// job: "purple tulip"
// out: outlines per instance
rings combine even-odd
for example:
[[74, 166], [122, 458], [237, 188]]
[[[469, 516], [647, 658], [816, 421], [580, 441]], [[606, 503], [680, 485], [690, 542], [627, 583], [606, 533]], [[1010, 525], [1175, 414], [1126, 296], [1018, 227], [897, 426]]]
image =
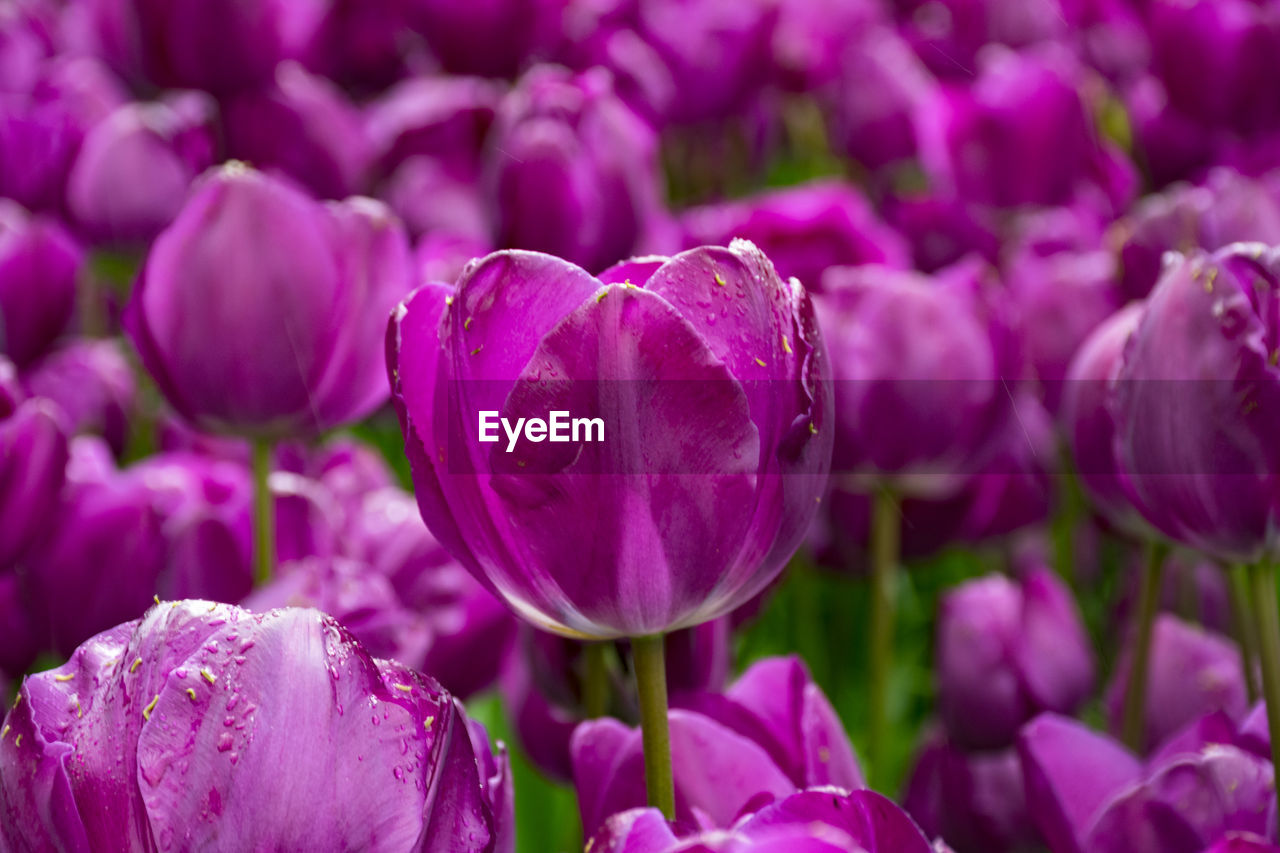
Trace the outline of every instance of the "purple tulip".
[[97, 241], [131, 245], [149, 242], [173, 220], [182, 206], [193, 179], [213, 163], [215, 144], [213, 127], [216, 105], [206, 94], [190, 92], [156, 103], [126, 105], [117, 110], [89, 131], [69, 175], [67, 193], [68, 208], [81, 230]]
[[[596, 279], [569, 263], [532, 252], [500, 252], [469, 264], [453, 293], [443, 286], [422, 287], [398, 309], [388, 332], [388, 363], [423, 516], [436, 536], [483, 582], [530, 622], [565, 635], [599, 639], [667, 632], [713, 619], [749, 600], [772, 580], [798, 544], [818, 506], [831, 442], [826, 358], [803, 287], [783, 284], [764, 255], [743, 240], [726, 249], [702, 247], [668, 258], [639, 259], [615, 266]], [[604, 423], [566, 450], [556, 444], [519, 441], [519, 454], [479, 442], [478, 412], [501, 411], [509, 420], [561, 410]], [[658, 436], [658, 443], [632, 443], [626, 435]]]
[[101, 435], [117, 455], [123, 453], [129, 434], [129, 422], [137, 398], [137, 381], [120, 343], [112, 339], [82, 339], [74, 339], [45, 357], [23, 376], [23, 382], [30, 394], [52, 400], [63, 410], [73, 431]]
[[655, 127], [663, 126], [677, 96], [677, 83], [674, 72], [653, 44], [638, 30], [635, 18], [638, 6], [633, 0], [605, 0], [601, 2], [569, 4], [564, 11], [564, 40], [554, 53], [555, 61], [580, 72], [597, 66], [607, 68], [613, 75], [618, 97]]
[[484, 144], [502, 92], [496, 84], [479, 78], [449, 77], [421, 77], [405, 81], [388, 92], [369, 109], [365, 127], [374, 150], [381, 197], [399, 214], [412, 234], [444, 233], [488, 241], [490, 226], [480, 182]]
[[64, 205], [67, 178], [85, 133], [128, 99], [118, 81], [102, 66], [88, 57], [59, 58], [40, 65], [38, 75], [29, 88], [0, 95], [0, 195], [34, 210], [60, 212]]
[[1271, 244], [1280, 243], [1280, 195], [1271, 191], [1263, 182], [1252, 180], [1224, 167], [1211, 172], [1201, 185], [1179, 184], [1139, 202], [1119, 228], [1125, 242], [1121, 251], [1122, 281], [1125, 291], [1133, 298], [1145, 298], [1159, 279], [1165, 252], [1174, 251], [1189, 253], [1197, 249], [1213, 251], [1238, 241], [1258, 241]]
[[253, 163], [256, 168], [288, 176], [321, 198], [342, 198], [360, 190], [371, 155], [361, 115], [334, 84], [320, 77], [311, 75], [296, 63], [286, 63], [276, 69], [273, 86], [248, 91], [230, 100], [223, 109], [228, 155]]
[[1038, 7], [1030, 7], [1016, 0], [944, 0], [930, 3], [923, 0], [904, 0], [895, 4], [904, 19], [905, 31], [933, 72], [943, 77], [962, 78], [973, 73], [983, 47], [989, 43], [1019, 48], [1060, 39], [1067, 34], [1069, 17], [1077, 4], [1066, 0], [1048, 0]]
[[936, 648], [939, 711], [951, 742], [967, 748], [1001, 748], [1012, 744], [1021, 725], [1042, 710], [1071, 714], [1088, 697], [1094, 682], [1094, 661], [1089, 641], [1071, 594], [1050, 570], [1042, 567], [1029, 572], [1016, 583], [998, 574], [965, 583], [944, 595], [939, 606]]
[[944, 272], [933, 280], [914, 272], [874, 266], [830, 269], [824, 279], [824, 296], [816, 302], [820, 321], [829, 342], [836, 381], [837, 436], [834, 467], [860, 483], [886, 481], [903, 495], [954, 493], [969, 475], [981, 472], [993, 453], [1011, 410], [1009, 392], [1004, 382], [1011, 363], [1007, 331], [991, 318], [982, 294], [981, 269], [965, 263]]
[[1115, 445], [1116, 423], [1109, 401], [1125, 348], [1141, 317], [1142, 305], [1133, 302], [1099, 325], [1079, 347], [1069, 367], [1061, 391], [1060, 420], [1079, 480], [1088, 498], [1110, 523], [1126, 531], [1143, 533], [1147, 530], [1132, 502], [1132, 488], [1117, 458]]
[[932, 846], [909, 816], [884, 796], [869, 790], [849, 792], [834, 788], [814, 788], [783, 797], [745, 816], [728, 831], [714, 830], [680, 839], [656, 809], [634, 809], [611, 816], [587, 846], [598, 853], [677, 853], [681, 851], [716, 853], [845, 853], [852, 851], [876, 853], [943, 853], [948, 848]]
[[[1186, 623], [1169, 614], [1161, 614], [1155, 623], [1146, 692], [1146, 713], [1143, 725], [1146, 749], [1151, 749], [1185, 725], [1212, 711], [1222, 710], [1233, 719], [1243, 718], [1247, 708], [1247, 696], [1240, 653], [1234, 642]], [[1132, 647], [1127, 647], [1121, 657], [1106, 693], [1106, 705], [1112, 730], [1119, 732], [1132, 661]]]
[[1005, 268], [1004, 275], [1026, 351], [1026, 360], [1040, 383], [1049, 409], [1056, 412], [1064, 390], [1063, 383], [1073, 356], [1092, 331], [1116, 311], [1121, 301], [1115, 282], [1117, 264], [1112, 254], [1100, 250], [1085, 252], [1062, 251], [1044, 256], [1032, 251], [1020, 252]]
[[1280, 853], [1280, 847], [1261, 836], [1244, 832], [1233, 832], [1225, 834], [1213, 844], [1205, 849], [1202, 853]]
[[251, 88], [269, 79], [279, 61], [302, 56], [322, 22], [328, 4], [322, 0], [249, 0], [233, 3], [208, 3], [203, 0], [93, 0], [89, 5], [89, 22], [95, 49], [118, 73], [136, 83], [158, 87], [203, 89], [220, 95]]
[[944, 837], [959, 853], [1006, 853], [1030, 847], [1037, 839], [1027, 812], [1019, 758], [1015, 750], [985, 753], [965, 753], [939, 736], [929, 738], [918, 757], [903, 799], [904, 807], [928, 835]]
[[[863, 34], [847, 50], [839, 67], [838, 82], [821, 96], [827, 112], [834, 146], [869, 170], [877, 170], [916, 157], [918, 145], [914, 114], [937, 96], [938, 84], [919, 58], [891, 27], [876, 27]], [[817, 5], [792, 1], [791, 6]], [[824, 15], [819, 26], [830, 27]]]
[[510, 851], [513, 843], [509, 769], [501, 745], [495, 758], [482, 728], [468, 722], [460, 705], [434, 681], [396, 663], [376, 659], [332, 620], [313, 610], [289, 609], [256, 614], [202, 600], [155, 605], [143, 619], [118, 626], [85, 642], [64, 666], [27, 678], [0, 737], [0, 838], [15, 849], [107, 847], [127, 851], [189, 849], [229, 843], [246, 849]]
[[1210, 255], [1199, 253], [1173, 260], [1149, 298], [1124, 355], [1111, 400], [1119, 460], [1131, 484], [1137, 506], [1148, 522], [1174, 540], [1222, 559], [1253, 563], [1271, 543], [1276, 494], [1274, 474], [1280, 467], [1274, 440], [1280, 392], [1275, 364], [1277, 321], [1272, 305], [1280, 282], [1280, 253], [1255, 244], [1232, 246]]
[[[0, 384], [0, 577], [4, 574], [41, 535], [57, 521], [59, 496], [63, 483], [68, 454], [65, 420], [57, 406], [38, 398], [23, 401], [10, 381]], [[0, 374], [11, 371], [11, 367], [0, 358]]]
[[42, 216], [32, 216], [13, 203], [0, 199], [0, 352], [20, 368], [24, 368], [44, 354], [67, 327], [72, 317], [77, 289], [77, 278], [82, 262], [82, 250], [59, 224]]
[[987, 55], [972, 86], [943, 88], [933, 102], [920, 111], [921, 156], [926, 170], [940, 185], [968, 201], [1001, 206], [1067, 203], [1080, 186], [1098, 186], [1117, 207], [1126, 202], [1132, 191], [1132, 175], [1111, 175], [1106, 155], [1092, 126], [1079, 90], [1081, 71], [1074, 62], [1058, 51], [1015, 53], [998, 51]]
[[[571, 740], [575, 728], [588, 717], [584, 702], [584, 670], [586, 657], [582, 643], [524, 627], [520, 632], [516, 653], [509, 658], [499, 683], [517, 735], [531, 761], [547, 775], [569, 783], [573, 778]], [[728, 673], [730, 652], [730, 619], [726, 617], [670, 634], [666, 639], [666, 678], [668, 689], [678, 706], [685, 695], [722, 689]], [[638, 718], [638, 702], [628, 678], [610, 677], [611, 704], [609, 711], [632, 722]], [[620, 659], [624, 653], [620, 643], [617, 652]]]
[[797, 277], [811, 292], [821, 288], [824, 270], [834, 266], [854, 266], [871, 263], [904, 268], [910, 265], [909, 251], [903, 239], [879, 220], [868, 202], [852, 187], [835, 181], [813, 183], [799, 187], [769, 192], [754, 199], [695, 208], [682, 216], [689, 245], [728, 244], [734, 237], [752, 241], [768, 255], [783, 278]]
[[450, 0], [405, 0], [406, 13], [409, 21], [424, 37], [443, 69], [452, 74], [466, 74], [493, 77], [514, 77], [531, 61], [548, 52], [560, 36], [560, 20], [564, 4], [561, 0], [482, 0], [476, 3], [459, 4]]
[[401, 0], [333, 0], [306, 53], [306, 63], [308, 67], [350, 89], [361, 91], [377, 89], [391, 84], [405, 73], [405, 3]]
[[488, 182], [497, 245], [552, 253], [595, 272], [636, 252], [659, 206], [657, 143], [654, 131], [615, 95], [610, 76], [599, 68], [577, 75], [556, 67], [539, 67], [528, 73], [502, 102], [491, 136]]
[[839, 78], [846, 62], [861, 56], [870, 45], [867, 34], [874, 32], [881, 36], [888, 36], [883, 6], [875, 0], [852, 2], [845, 0], [787, 0], [778, 4], [777, 18], [772, 35], [772, 56], [783, 85], [792, 91], [807, 92], [823, 88]]
[[[1235, 0], [1184, 2], [1150, 0], [1146, 10], [1154, 69], [1164, 85], [1170, 104], [1178, 111], [1200, 124], [1249, 132], [1275, 127], [1280, 118], [1280, 102], [1274, 96], [1274, 80], [1280, 72], [1280, 18], [1272, 4]], [[1266, 97], [1250, 96], [1249, 92], [1266, 92]]]
[[174, 408], [200, 428], [274, 436], [325, 429], [365, 416], [385, 399], [387, 389], [379, 369], [376, 341], [388, 313], [410, 286], [410, 255], [402, 230], [382, 204], [360, 198], [322, 207], [288, 185], [234, 163], [205, 178], [173, 224], [157, 239], [140, 276], [126, 315], [126, 326], [148, 369]]
[[959, 261], [972, 253], [993, 266], [997, 263], [1003, 245], [994, 217], [989, 210], [939, 195], [907, 195], [887, 199], [885, 206], [886, 219], [910, 244], [915, 267], [923, 272], [934, 273]]
[[515, 639], [516, 623], [509, 610], [455, 561], [427, 530], [411, 495], [394, 486], [364, 493], [359, 506], [349, 509], [344, 551], [356, 559], [365, 561], [390, 586], [399, 607], [418, 615], [425, 629], [425, 641], [419, 655], [396, 657], [430, 674], [462, 699], [491, 686], [496, 681]]
[[[669, 713], [678, 821], [728, 828], [747, 806], [812, 786], [833, 785], [846, 791], [866, 787], [852, 747], [834, 710], [797, 657], [767, 659], [754, 664], [726, 693], [699, 693], [683, 697]], [[608, 717], [582, 723], [574, 733], [571, 745], [573, 769], [584, 827], [588, 835], [604, 824], [608, 815], [644, 804], [643, 765], [640, 731]]]

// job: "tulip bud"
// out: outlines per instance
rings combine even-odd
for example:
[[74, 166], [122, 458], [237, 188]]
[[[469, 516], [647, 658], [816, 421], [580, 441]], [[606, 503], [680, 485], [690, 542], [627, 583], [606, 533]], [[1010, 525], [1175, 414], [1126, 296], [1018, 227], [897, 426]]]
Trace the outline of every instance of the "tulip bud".
[[951, 742], [970, 748], [999, 748], [1011, 745], [1022, 723], [1044, 710], [1071, 714], [1088, 696], [1093, 684], [1094, 667], [1091, 647], [1071, 595], [1051, 571], [1040, 567], [1027, 573], [1017, 584], [998, 574], [968, 582], [945, 594], [940, 604], [937, 632], [938, 707]]
[[[1247, 695], [1240, 653], [1237, 647], [1227, 639], [1183, 622], [1168, 614], [1161, 614], [1155, 623], [1146, 689], [1145, 746], [1149, 750], [1191, 722], [1210, 712], [1221, 710], [1233, 719], [1242, 719], [1247, 709]], [[1106, 692], [1105, 702], [1112, 731], [1120, 731], [1122, 721], [1124, 698], [1128, 689], [1133, 651], [1126, 646]]]
[[172, 225], [155, 241], [126, 313], [126, 326], [147, 367], [174, 408], [198, 427], [275, 437], [326, 429], [365, 416], [386, 398], [376, 343], [387, 313], [410, 285], [409, 253], [403, 232], [387, 210], [375, 201], [356, 199], [323, 207], [286, 184], [233, 163], [206, 177]]
[[[55, 523], [68, 455], [65, 419], [58, 407], [40, 398], [22, 401], [16, 393], [0, 392], [0, 488], [0, 577]], [[9, 366], [0, 359], [0, 373]]]
[[711, 205], [686, 212], [682, 220], [690, 245], [727, 244], [736, 237], [752, 241], [770, 257], [783, 280], [796, 277], [812, 292], [822, 287], [824, 271], [829, 267], [874, 264], [903, 268], [910, 266], [909, 250], [902, 238], [878, 220], [869, 203], [852, 187], [836, 182], [818, 182], [791, 189], [770, 192], [751, 200]]
[[486, 0], [482, 3], [460, 4], [451, 0], [406, 0], [406, 13], [411, 24], [425, 37], [437, 60], [449, 73], [501, 77], [514, 77], [531, 60], [546, 52], [560, 36], [560, 21], [564, 4], [559, 0]]
[[[526, 619], [545, 629], [584, 639], [648, 636], [708, 621], [751, 599], [772, 580], [798, 544], [819, 505], [831, 440], [825, 355], [802, 286], [782, 284], [766, 258], [749, 243], [737, 241], [728, 249], [703, 247], [676, 256], [628, 261], [596, 277], [550, 256], [524, 252], [499, 252], [469, 264], [453, 293], [443, 286], [422, 287], [399, 308], [388, 331], [388, 361], [421, 511], [429, 527], [472, 573]], [[584, 430], [562, 442], [483, 442], [478, 428], [481, 412], [501, 412], [509, 425], [558, 410], [586, 420]]]
[[129, 422], [136, 402], [137, 384], [133, 369], [124, 354], [120, 342], [112, 339], [76, 339], [45, 357], [23, 377], [23, 381], [30, 393], [57, 403], [67, 417], [69, 426], [74, 432], [96, 434], [104, 438], [118, 456], [123, 453], [129, 434]]
[[[866, 787], [853, 749], [833, 708], [797, 657], [765, 659], [750, 667], [726, 693], [697, 693], [684, 697], [670, 714], [677, 820], [694, 822], [699, 815], [716, 826], [729, 827], [746, 806], [768, 794], [779, 798], [805, 787], [830, 785], [847, 791]], [[582, 723], [574, 733], [571, 746], [574, 774], [584, 825], [589, 835], [610, 815], [644, 803], [643, 772], [640, 731], [609, 718]]]
[[509, 850], [512, 843], [510, 774], [501, 744], [495, 758], [482, 728], [469, 724], [460, 704], [435, 682], [396, 663], [376, 659], [335, 622], [314, 610], [284, 609], [256, 615], [234, 607], [192, 600], [158, 604], [143, 619], [121, 625], [85, 641], [62, 667], [27, 678], [0, 737], [0, 841], [19, 850], [93, 842], [117, 850], [197, 848], [230, 844], [243, 849]]
[[41, 216], [32, 216], [10, 202], [0, 200], [0, 352], [20, 368], [26, 367], [46, 352], [67, 327], [72, 317], [77, 289], [77, 277], [82, 261], [81, 250], [61, 226]]
[[636, 252], [658, 206], [657, 140], [653, 130], [615, 95], [609, 74], [599, 69], [575, 75], [558, 68], [540, 67], [527, 74], [501, 104], [491, 137], [489, 185], [497, 246], [528, 249], [557, 255], [594, 273]]
[[68, 178], [68, 207], [82, 230], [98, 242], [144, 244], [154, 238], [179, 213], [193, 179], [213, 163], [215, 146], [212, 124], [217, 105], [205, 94], [192, 92], [151, 104], [127, 104], [96, 125], [87, 135]]

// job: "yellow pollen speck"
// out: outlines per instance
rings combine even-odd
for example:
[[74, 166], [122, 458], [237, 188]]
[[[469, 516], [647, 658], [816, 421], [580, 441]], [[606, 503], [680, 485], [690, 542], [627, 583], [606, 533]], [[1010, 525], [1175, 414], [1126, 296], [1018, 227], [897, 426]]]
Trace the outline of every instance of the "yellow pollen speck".
[[432, 715], [427, 717], [424, 721], [424, 730], [430, 730], [434, 722], [435, 717]]
[[23, 699], [23, 694], [19, 693], [16, 698], [14, 702], [13, 708], [16, 709], [21, 703]]
[[594, 837], [589, 839], [584, 849], [584, 853], [591, 853], [594, 843]]
[[450, 296], [446, 296], [445, 302], [447, 306], [451, 306], [453, 304], [454, 298], [451, 294]]
[[22, 736], [21, 734], [17, 735], [17, 736], [15, 740], [15, 744], [16, 748], [21, 746]]
[[782, 342], [783, 348], [785, 353], [790, 354], [794, 353], [789, 343], [788, 337], [784, 334], [782, 337]]
[[469, 316], [464, 321], [464, 330], [469, 330], [471, 324], [474, 318]]
[[10, 730], [10, 725], [5, 725], [0, 731], [0, 740], [7, 736], [7, 735]]
[[723, 277], [721, 276], [719, 272], [714, 273], [714, 278], [717, 285], [721, 287], [726, 287], [727, 283]]
[[609, 290], [604, 289], [597, 295], [596, 299], [597, 303], [601, 302], [607, 295]]
[[397, 683], [394, 686], [397, 690], [408, 693], [412, 692], [412, 686], [403, 684]]
[[77, 718], [82, 718], [83, 710], [80, 702], [78, 696], [74, 697], [75, 705], [77, 712]]
[[206, 669], [201, 669], [201, 675], [205, 678], [208, 683], [212, 684], [216, 683], [216, 677], [210, 672]]
[[482, 349], [483, 344], [475, 348], [470, 354], [473, 356], [477, 355]]
[[1218, 273], [1218, 268], [1212, 267], [1206, 273], [1204, 284], [1205, 293], [1213, 293], [1214, 282]]
[[67, 682], [71, 681], [74, 677], [74, 673], [69, 673], [55, 676], [55, 681], [62, 682]]
[[148, 705], [143, 710], [144, 721], [149, 721], [151, 713], [157, 705], [159, 697], [157, 693]]
[[808, 425], [811, 433], [816, 435], [819, 432], [816, 426], [811, 420]]
[[195, 701], [197, 697], [196, 691], [192, 688], [187, 688], [185, 692], [186, 692], [189, 697], [192, 701]]
[[133, 663], [130, 668], [128, 672], [132, 673], [143, 663], [143, 659], [139, 656]]
[[759, 366], [764, 367], [768, 364], [763, 360], [757, 357], [755, 361]]
[[158, 605], [160, 604], [160, 600], [158, 594], [154, 594], [153, 599], [155, 604]]
[[821, 763], [828, 763], [830, 759], [830, 752], [828, 748], [824, 746], [819, 748], [818, 756]]
[[207, 612], [213, 612], [217, 609], [218, 605], [216, 602], [210, 604]]

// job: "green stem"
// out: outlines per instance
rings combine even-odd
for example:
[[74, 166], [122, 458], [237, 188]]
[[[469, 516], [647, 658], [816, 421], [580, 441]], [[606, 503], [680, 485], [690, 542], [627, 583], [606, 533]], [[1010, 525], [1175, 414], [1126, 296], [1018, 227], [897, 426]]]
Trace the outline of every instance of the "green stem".
[[1130, 749], [1140, 753], [1144, 751], [1146, 699], [1153, 629], [1158, 609], [1161, 581], [1167, 548], [1161, 542], [1153, 541], [1148, 544], [1146, 561], [1140, 581], [1137, 617], [1137, 632], [1134, 638], [1134, 648], [1123, 710], [1122, 739]]
[[584, 712], [589, 720], [607, 715], [610, 696], [609, 685], [609, 672], [607, 655], [608, 643], [586, 643], [583, 647], [583, 657], [585, 668], [582, 691]]
[[270, 490], [269, 478], [271, 473], [273, 446], [270, 440], [260, 439], [253, 442], [252, 459], [254, 491], [254, 578], [256, 586], [265, 585], [274, 576], [276, 558], [274, 504]]
[[631, 640], [640, 709], [648, 805], [659, 809], [670, 820], [674, 820], [675, 812], [674, 786], [672, 773], [664, 651], [664, 635], [645, 636]]
[[1273, 766], [1280, 767], [1280, 605], [1277, 601], [1276, 572], [1275, 565], [1268, 557], [1252, 567], [1251, 572], [1254, 604], [1256, 609], [1260, 656], [1262, 664], [1263, 688], [1272, 750]]
[[889, 683], [893, 662], [893, 643], [901, 527], [897, 502], [891, 491], [883, 489], [874, 494], [871, 536], [872, 570], [869, 708], [867, 757], [869, 774], [874, 780], [882, 781], [884, 774], [884, 748], [887, 742], [889, 710]]
[[1258, 658], [1258, 635], [1250, 599], [1248, 568], [1242, 565], [1234, 565], [1226, 568], [1237, 639], [1241, 648], [1242, 663], [1249, 700], [1251, 704], [1256, 701], [1260, 693], [1257, 677], [1256, 667]]

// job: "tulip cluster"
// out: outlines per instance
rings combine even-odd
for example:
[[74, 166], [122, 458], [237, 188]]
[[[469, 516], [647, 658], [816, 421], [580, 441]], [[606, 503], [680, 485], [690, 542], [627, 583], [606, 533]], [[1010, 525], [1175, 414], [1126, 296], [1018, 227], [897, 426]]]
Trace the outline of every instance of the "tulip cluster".
[[1280, 756], [1280, 0], [0, 0], [0, 850], [272, 850], [905, 853], [1280, 853], [1275, 769]]

